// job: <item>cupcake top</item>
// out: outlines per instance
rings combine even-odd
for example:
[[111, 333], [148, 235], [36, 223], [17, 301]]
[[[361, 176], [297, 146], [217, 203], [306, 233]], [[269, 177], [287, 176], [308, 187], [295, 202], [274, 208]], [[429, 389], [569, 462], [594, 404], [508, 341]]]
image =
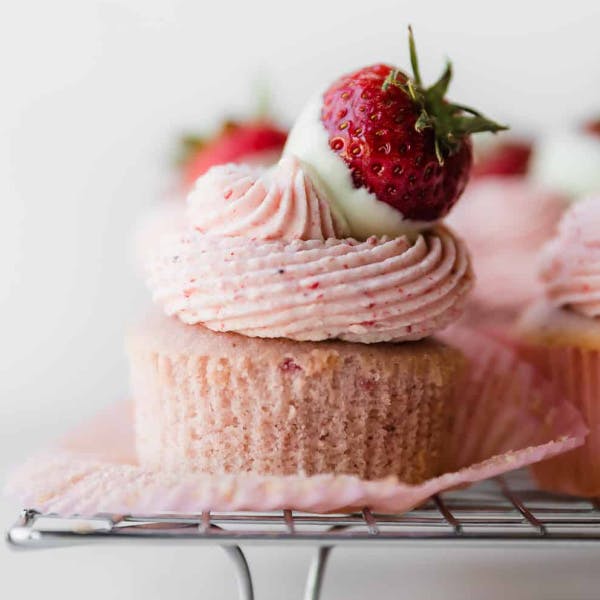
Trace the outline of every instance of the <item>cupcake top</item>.
[[197, 231], [217, 236], [236, 237], [269, 240], [324, 240], [348, 235], [348, 228], [345, 219], [331, 208], [324, 196], [294, 158], [283, 158], [273, 170], [262, 170], [244, 165], [227, 165], [211, 169], [205, 176], [200, 178], [188, 198], [188, 215], [191, 226]]
[[558, 194], [531, 183], [522, 177], [490, 176], [471, 182], [459, 204], [449, 217], [448, 222], [465, 240], [471, 253], [477, 280], [472, 296], [474, 301], [490, 309], [516, 311], [543, 291], [537, 277], [539, 249], [554, 235], [558, 223], [566, 205], [566, 200]]
[[600, 195], [582, 201], [570, 208], [563, 217], [559, 225], [557, 236], [547, 244], [542, 253], [540, 275], [545, 287], [545, 295], [553, 306], [566, 308], [586, 317], [593, 318], [600, 318]]
[[440, 223], [465, 188], [471, 165], [470, 132], [503, 129], [473, 110], [448, 102], [444, 97], [451, 76], [450, 66], [436, 84], [426, 89], [421, 82], [412, 34], [409, 41], [414, 77], [385, 65], [373, 65], [341, 78], [308, 106], [292, 130], [282, 161], [270, 169], [257, 169], [242, 165], [217, 166], [198, 179], [188, 198], [187, 227], [176, 235], [166, 236], [148, 262], [149, 282], [155, 298], [169, 315], [176, 315], [187, 324], [201, 324], [215, 331], [234, 331], [248, 336], [316, 341], [334, 338], [362, 343], [397, 342], [426, 338], [459, 317], [474, 279], [465, 245]]
[[150, 284], [156, 301], [161, 303], [168, 314], [175, 314], [186, 323], [200, 323], [216, 331], [236, 331], [245, 335], [263, 337], [285, 337], [296, 340], [319, 340], [335, 338], [366, 343], [420, 339], [447, 325], [460, 315], [464, 298], [473, 283], [466, 247], [450, 231], [441, 226], [414, 236], [372, 236], [363, 241], [345, 236], [346, 222], [335, 214], [295, 158], [285, 157], [271, 170], [259, 171], [233, 165], [215, 168], [199, 180], [188, 200], [189, 231], [163, 238], [159, 253], [149, 262]]

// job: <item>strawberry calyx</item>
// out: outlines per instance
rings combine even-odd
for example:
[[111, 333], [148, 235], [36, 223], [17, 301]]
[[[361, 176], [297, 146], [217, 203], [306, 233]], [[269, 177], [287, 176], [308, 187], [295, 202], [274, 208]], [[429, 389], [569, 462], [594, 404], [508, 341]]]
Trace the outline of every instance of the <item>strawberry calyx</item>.
[[437, 81], [429, 87], [424, 87], [421, 77], [412, 27], [409, 26], [409, 48], [411, 65], [413, 74], [412, 79], [399, 69], [392, 69], [382, 85], [382, 90], [386, 91], [390, 86], [398, 87], [409, 96], [420, 112], [415, 124], [415, 131], [420, 132], [426, 129], [432, 129], [435, 136], [435, 154], [440, 165], [444, 164], [445, 159], [458, 151], [464, 139], [471, 134], [488, 131], [494, 133], [508, 129], [508, 127], [489, 119], [473, 108], [447, 101], [445, 96], [452, 78], [452, 64], [448, 60], [445, 70]]

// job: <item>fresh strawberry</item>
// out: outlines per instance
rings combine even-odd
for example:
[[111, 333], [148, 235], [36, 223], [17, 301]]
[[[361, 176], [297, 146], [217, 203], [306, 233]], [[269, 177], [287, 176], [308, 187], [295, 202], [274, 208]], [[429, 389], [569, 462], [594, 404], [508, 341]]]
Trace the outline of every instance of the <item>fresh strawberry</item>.
[[413, 78], [385, 63], [369, 66], [339, 79], [324, 93], [321, 120], [327, 132], [331, 149], [344, 160], [351, 172], [355, 188], [364, 187], [380, 200], [399, 210], [405, 218], [424, 221], [434, 221], [446, 215], [464, 189], [468, 179], [472, 161], [470, 134], [483, 131], [498, 131], [506, 128], [487, 119], [473, 109], [447, 101], [444, 97], [452, 76], [450, 62], [438, 81], [429, 88], [423, 87], [412, 32], [409, 27], [409, 41]]
[[243, 122], [226, 121], [221, 129], [213, 138], [207, 139], [199, 137], [190, 136], [183, 139], [183, 155], [181, 159], [183, 184], [187, 190], [196, 180], [200, 176], [213, 166], [233, 162], [242, 162], [267, 153], [279, 154], [282, 150], [288, 134], [269, 121], [262, 119]]
[[498, 143], [484, 149], [481, 153], [476, 155], [472, 172], [472, 177], [501, 176], [508, 176], [523, 175], [527, 173], [530, 159], [533, 147], [530, 142], [522, 140], [512, 140]]

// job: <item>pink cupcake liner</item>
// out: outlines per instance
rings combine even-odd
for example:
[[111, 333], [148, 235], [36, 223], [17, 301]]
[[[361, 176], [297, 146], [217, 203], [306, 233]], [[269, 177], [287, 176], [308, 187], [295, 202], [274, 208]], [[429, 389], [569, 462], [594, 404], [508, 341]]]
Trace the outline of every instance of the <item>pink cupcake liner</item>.
[[29, 508], [61, 514], [127, 513], [148, 514], [171, 513], [195, 513], [206, 510], [253, 510], [257, 511], [289, 509], [311, 512], [328, 512], [367, 507], [380, 512], [404, 512], [421, 503], [435, 493], [481, 480], [549, 458], [577, 447], [583, 443], [587, 430], [579, 412], [558, 394], [555, 387], [546, 380], [510, 346], [487, 335], [460, 328], [454, 328], [443, 336], [449, 343], [459, 346], [471, 360], [471, 368], [456, 397], [451, 439], [445, 458], [445, 473], [418, 485], [405, 484], [392, 477], [368, 482], [351, 475], [265, 476], [246, 473], [226, 475], [195, 474], [143, 469], [135, 457], [131, 403], [126, 402], [116, 405], [73, 432], [56, 447], [32, 459], [14, 471], [5, 489], [8, 494]]
[[589, 429], [589, 433], [584, 444], [569, 452], [533, 466], [532, 472], [540, 487], [552, 491], [584, 496], [600, 496], [600, 351], [573, 347], [543, 347], [522, 347], [522, 352], [544, 372], [550, 381], [580, 412]]

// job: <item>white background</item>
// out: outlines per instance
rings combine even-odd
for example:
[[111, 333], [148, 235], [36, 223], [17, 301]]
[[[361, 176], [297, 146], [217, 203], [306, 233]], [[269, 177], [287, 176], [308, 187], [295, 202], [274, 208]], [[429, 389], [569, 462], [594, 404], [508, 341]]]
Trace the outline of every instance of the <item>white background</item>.
[[[248, 111], [253, 81], [262, 77], [271, 81], [275, 106], [282, 120], [289, 122], [313, 89], [344, 70], [379, 60], [407, 64], [405, 25], [414, 24], [425, 75], [436, 77], [447, 53], [455, 62], [454, 98], [475, 105], [496, 118], [533, 133], [568, 125], [600, 109], [600, 4], [594, 0], [559, 3], [504, 0], [496, 2], [311, 1], [198, 2], [139, 0], [15, 1], [0, 6], [0, 472], [108, 402], [127, 394], [126, 363], [122, 350], [123, 329], [148, 300], [131, 267], [129, 235], [137, 215], [166, 192], [174, 138], [187, 127], [209, 128], [218, 115]], [[598, 550], [572, 548], [569, 552], [427, 551], [343, 551], [334, 558], [324, 598], [505, 598], [596, 598]], [[83, 549], [15, 555], [0, 547], [0, 596], [31, 599], [43, 593], [52, 598], [207, 598], [234, 597], [226, 559], [213, 549]], [[258, 550], [249, 555], [258, 572], [259, 598], [296, 598], [309, 552]], [[18, 508], [4, 500], [0, 506], [0, 528], [7, 526]]]

